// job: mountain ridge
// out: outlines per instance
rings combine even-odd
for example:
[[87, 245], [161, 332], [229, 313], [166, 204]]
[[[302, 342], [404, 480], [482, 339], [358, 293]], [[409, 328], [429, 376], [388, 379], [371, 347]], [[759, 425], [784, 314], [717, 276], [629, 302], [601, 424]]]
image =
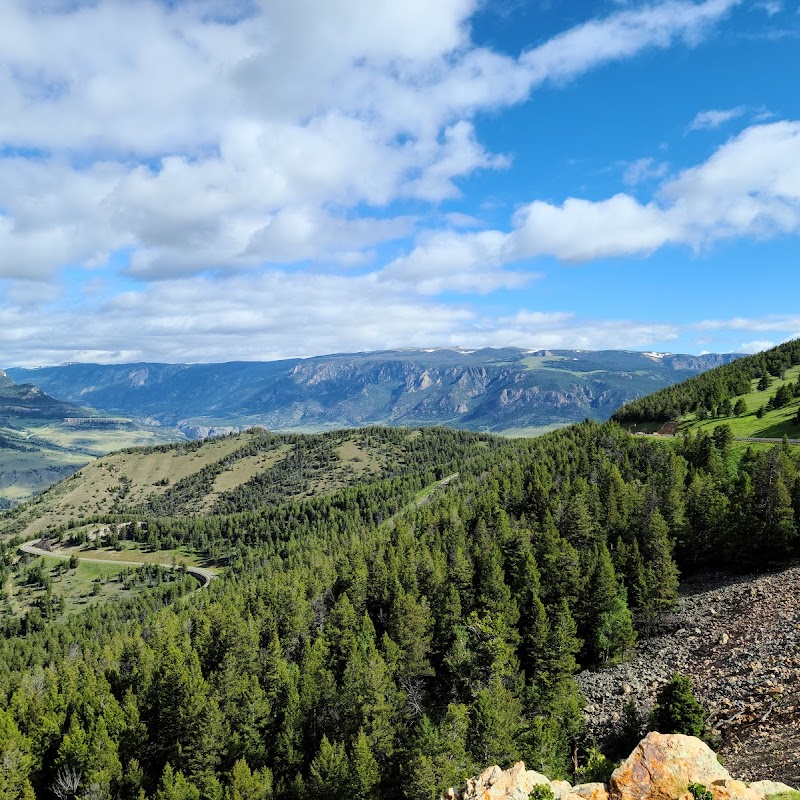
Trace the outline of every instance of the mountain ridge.
[[162, 424], [199, 423], [211, 426], [260, 424], [275, 430], [313, 430], [379, 424], [414, 426], [444, 424], [466, 429], [498, 431], [551, 426], [589, 418], [604, 419], [624, 403], [707, 369], [735, 360], [739, 354], [690, 355], [644, 353], [629, 351], [534, 350], [514, 348], [468, 350], [427, 348], [338, 354], [275, 361], [198, 364], [167, 364], [144, 362], [120, 365], [80, 364], [34, 368], [9, 368], [9, 376], [31, 381], [59, 397], [112, 412], [155, 419]]
[[78, 415], [86, 410], [75, 404], [56, 399], [48, 394], [39, 387], [29, 383], [19, 383], [9, 376], [6, 371], [0, 370], [0, 417], [32, 417], [44, 419], [54, 419], [70, 415]]

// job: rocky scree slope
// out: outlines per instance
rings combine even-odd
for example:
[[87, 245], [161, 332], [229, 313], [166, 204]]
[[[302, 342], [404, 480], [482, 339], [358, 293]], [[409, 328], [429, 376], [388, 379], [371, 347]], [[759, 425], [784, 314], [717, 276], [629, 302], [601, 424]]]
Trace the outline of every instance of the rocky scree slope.
[[794, 791], [791, 786], [770, 780], [760, 780], [749, 785], [733, 778], [711, 749], [699, 739], [678, 734], [664, 735], [655, 732], [647, 735], [636, 747], [629, 757], [612, 774], [608, 785], [597, 782], [573, 786], [565, 781], [550, 781], [545, 775], [526, 769], [523, 761], [506, 771], [495, 765], [468, 781], [465, 786], [449, 789], [440, 800], [527, 800], [536, 786], [550, 787], [555, 800], [693, 800], [694, 795], [689, 791], [690, 784], [699, 784], [710, 792], [712, 800], [761, 800]]
[[708, 725], [718, 743], [717, 749], [729, 769], [746, 780], [753, 780], [764, 773], [791, 784], [800, 785], [800, 564], [796, 563], [779, 571], [751, 576], [728, 577], [711, 574], [691, 578], [684, 584], [676, 609], [661, 621], [657, 635], [641, 640], [631, 661], [616, 666], [578, 675], [578, 682], [587, 700], [586, 713], [591, 735], [601, 743], [617, 725], [625, 702], [632, 698], [644, 714], [652, 707], [657, 690], [677, 671], [692, 678], [695, 694], [708, 713]]

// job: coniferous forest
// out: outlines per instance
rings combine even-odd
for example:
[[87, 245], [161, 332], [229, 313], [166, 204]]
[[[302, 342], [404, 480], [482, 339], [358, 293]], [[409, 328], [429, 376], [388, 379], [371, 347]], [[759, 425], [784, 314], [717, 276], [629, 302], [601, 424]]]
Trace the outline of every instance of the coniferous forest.
[[[9, 798], [207, 800], [315, 800], [346, 795], [363, 800], [393, 797], [427, 800], [493, 762], [506, 766], [518, 759], [552, 777], [569, 777], [590, 746], [582, 726], [582, 699], [572, 678], [577, 670], [623, 659], [638, 637], [646, 635], [675, 601], [680, 577], [712, 565], [735, 569], [776, 563], [799, 551], [800, 475], [797, 455], [786, 444], [735, 455], [726, 436], [688, 435], [670, 443], [629, 435], [615, 423], [586, 422], [534, 439], [504, 440], [448, 431], [434, 434], [396, 469], [354, 480], [321, 496], [293, 495], [287, 499], [257, 479], [219, 501], [211, 513], [189, 514], [179, 510], [198, 482], [175, 483], [159, 506], [119, 509], [107, 520], [156, 547], [184, 543], [223, 566], [220, 578], [197, 590], [187, 578], [69, 616], [21, 618], [4, 612], [0, 659], [0, 797]], [[307, 478], [331, 468], [324, 435], [298, 455]], [[16, 556], [17, 539], [6, 539], [2, 557], [6, 574]], [[448, 480], [425, 496], [425, 488], [447, 476]]]

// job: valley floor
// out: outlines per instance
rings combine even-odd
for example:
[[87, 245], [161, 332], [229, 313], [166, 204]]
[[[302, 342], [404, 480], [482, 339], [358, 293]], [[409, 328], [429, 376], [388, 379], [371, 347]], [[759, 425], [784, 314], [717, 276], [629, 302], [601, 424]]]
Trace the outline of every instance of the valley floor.
[[590, 727], [598, 736], [618, 719], [625, 702], [632, 696], [642, 710], [651, 707], [657, 688], [676, 671], [692, 678], [696, 695], [709, 714], [709, 727], [717, 733], [715, 748], [732, 774], [753, 780], [766, 777], [800, 786], [800, 564], [796, 563], [780, 571], [748, 576], [703, 575], [686, 583], [675, 611], [663, 623], [660, 634], [641, 642], [630, 662], [595, 672], [582, 672], [578, 679], [585, 696]]

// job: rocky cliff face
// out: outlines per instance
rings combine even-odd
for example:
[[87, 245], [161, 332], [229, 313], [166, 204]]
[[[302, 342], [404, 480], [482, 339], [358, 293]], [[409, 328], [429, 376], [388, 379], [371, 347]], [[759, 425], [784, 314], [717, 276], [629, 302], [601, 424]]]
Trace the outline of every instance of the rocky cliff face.
[[647, 735], [637, 746], [629, 757], [612, 774], [609, 784], [595, 783], [572, 785], [564, 781], [551, 781], [544, 775], [527, 769], [522, 761], [505, 771], [494, 765], [468, 781], [465, 786], [449, 789], [441, 800], [527, 800], [536, 784], [549, 786], [556, 800], [694, 800], [694, 795], [688, 791], [690, 784], [700, 784], [711, 793], [713, 800], [760, 800], [794, 790], [789, 785], [768, 780], [762, 780], [748, 784], [733, 778], [719, 762], [714, 752], [700, 739], [679, 734], [667, 735], [654, 732]]
[[11, 378], [29, 380], [55, 396], [125, 416], [149, 417], [171, 426], [181, 421], [200, 426], [243, 427], [258, 423], [274, 430], [293, 428], [314, 430], [370, 424], [415, 425], [445, 424], [461, 428], [496, 431], [571, 423], [585, 418], [604, 419], [624, 403], [732, 359], [734, 355], [681, 356], [620, 351], [530, 351], [508, 348], [467, 351], [442, 349], [389, 351], [334, 355], [298, 360], [196, 365], [139, 364], [117, 365], [76, 364], [35, 370], [9, 369]]

